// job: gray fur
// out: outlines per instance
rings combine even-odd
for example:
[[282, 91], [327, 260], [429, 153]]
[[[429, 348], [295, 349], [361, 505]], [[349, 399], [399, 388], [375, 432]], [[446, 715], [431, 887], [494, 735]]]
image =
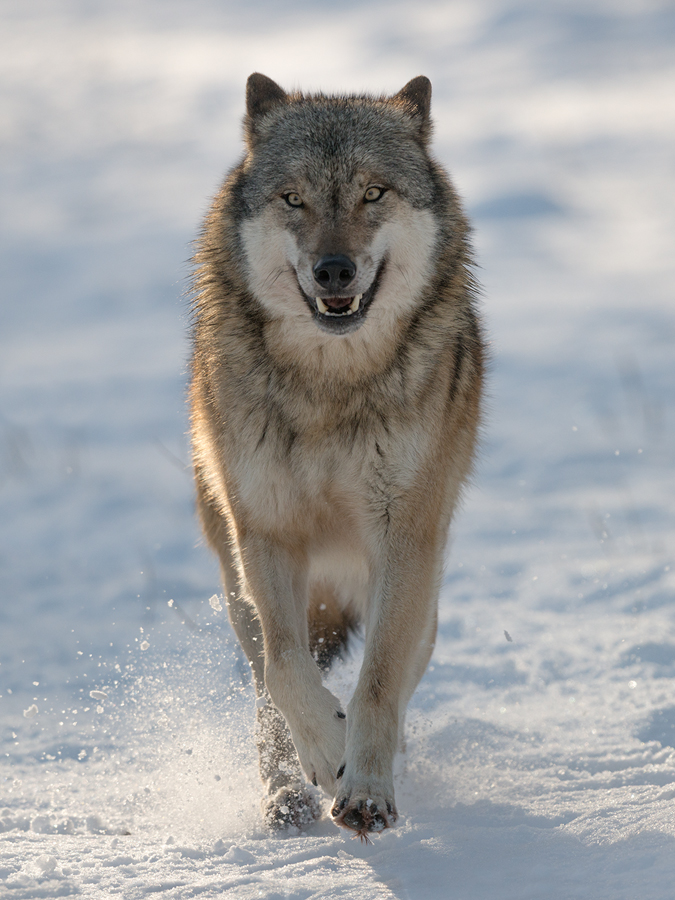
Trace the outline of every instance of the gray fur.
[[[247, 84], [246, 157], [227, 178], [206, 219], [196, 259], [191, 403], [194, 458], [200, 515], [208, 541], [220, 557], [231, 622], [250, 661], [259, 698], [258, 739], [268, 824], [303, 824], [318, 812], [315, 795], [303, 784], [301, 771], [335, 797], [332, 813], [336, 823], [363, 835], [391, 825], [396, 817], [391, 764], [407, 701], [424, 671], [433, 647], [438, 589], [448, 526], [472, 462], [480, 411], [483, 348], [475, 306], [467, 223], [447, 175], [429, 154], [431, 86], [421, 75], [391, 98], [289, 94], [265, 76], [254, 74]], [[365, 633], [364, 665], [345, 719], [340, 703], [324, 688], [314, 658], [324, 668], [345, 645], [349, 632], [360, 620]], [[348, 258], [355, 272], [346, 286], [328, 291], [316, 275], [322, 259]]]

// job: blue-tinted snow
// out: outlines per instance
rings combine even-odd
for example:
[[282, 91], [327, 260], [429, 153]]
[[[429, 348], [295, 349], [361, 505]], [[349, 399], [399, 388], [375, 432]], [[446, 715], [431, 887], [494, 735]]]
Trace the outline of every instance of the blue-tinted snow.
[[[669, 2], [465, 0], [408, 4], [293, 2], [244, 4], [147, 0], [94, 5], [74, 0], [5, 0], [0, 35], [1, 230], [0, 381], [0, 875], [8, 897], [109, 896], [328, 898], [670, 900], [675, 879], [675, 680], [673, 406], [675, 371], [673, 144], [675, 137], [675, 15]], [[400, 826], [363, 847], [321, 821], [306, 835], [272, 839], [261, 829], [252, 729], [252, 691], [224, 615], [208, 606], [219, 580], [193, 520], [184, 395], [188, 352], [185, 291], [191, 241], [219, 180], [239, 156], [244, 80], [254, 69], [304, 89], [395, 91], [421, 71], [434, 81], [435, 151], [452, 172], [474, 222], [492, 361], [482, 460], [456, 526], [443, 590], [437, 650], [410, 708], [407, 754], [396, 762]], [[330, 675], [335, 691], [348, 695], [358, 667], [358, 646], [353, 659]]]

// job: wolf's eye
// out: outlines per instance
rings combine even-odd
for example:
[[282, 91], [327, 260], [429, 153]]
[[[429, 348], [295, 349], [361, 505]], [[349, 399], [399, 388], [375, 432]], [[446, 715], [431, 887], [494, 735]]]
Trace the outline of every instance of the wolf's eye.
[[289, 192], [284, 194], [284, 198], [288, 205], [294, 207], [299, 207], [303, 206], [303, 202], [299, 194], [295, 192]]
[[372, 186], [365, 191], [364, 198], [364, 202], [373, 202], [378, 200], [382, 197], [385, 192], [383, 188]]

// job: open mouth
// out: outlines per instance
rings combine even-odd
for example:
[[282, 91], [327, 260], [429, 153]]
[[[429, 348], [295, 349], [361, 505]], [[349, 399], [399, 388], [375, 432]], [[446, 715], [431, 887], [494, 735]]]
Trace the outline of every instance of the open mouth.
[[366, 313], [377, 291], [385, 265], [383, 260], [372, 283], [366, 292], [351, 296], [309, 297], [298, 284], [303, 297], [313, 312], [317, 323], [325, 330], [335, 333], [343, 333], [352, 330], [362, 324]]
[[329, 297], [323, 299], [319, 297], [314, 298], [318, 312], [323, 315], [330, 316], [336, 316], [351, 315], [358, 312], [364, 294], [357, 294], [353, 298]]

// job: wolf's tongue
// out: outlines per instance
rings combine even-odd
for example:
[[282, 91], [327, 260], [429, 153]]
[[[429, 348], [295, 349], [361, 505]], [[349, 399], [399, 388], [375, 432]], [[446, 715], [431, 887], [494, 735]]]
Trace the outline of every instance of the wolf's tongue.
[[349, 298], [338, 297], [323, 298], [324, 304], [333, 310], [342, 310], [348, 308], [354, 298], [348, 297]]

